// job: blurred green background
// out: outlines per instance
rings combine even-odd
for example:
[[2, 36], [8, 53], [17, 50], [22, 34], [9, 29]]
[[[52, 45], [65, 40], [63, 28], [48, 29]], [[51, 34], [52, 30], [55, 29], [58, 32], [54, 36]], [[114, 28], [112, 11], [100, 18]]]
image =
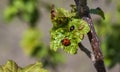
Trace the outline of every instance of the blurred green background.
[[[54, 52], [49, 49], [50, 33], [49, 34], [50, 29], [52, 26], [52, 24], [50, 20], [50, 7], [53, 3], [57, 7], [62, 7], [67, 9], [70, 10], [69, 4], [74, 4], [74, 0], [68, 0], [70, 1], [64, 0], [59, 1], [57, 0], [0, 0], [0, 50], [0, 64], [4, 64], [8, 59], [11, 59], [15, 61], [18, 65], [23, 66], [36, 62], [36, 60], [39, 61], [43, 62], [44, 67], [48, 69], [52, 72], [96, 72], [94, 66], [93, 66], [91, 61], [82, 51], [78, 50], [78, 54], [74, 55], [67, 54], [62, 51]], [[120, 5], [119, 0], [90, 0], [89, 2], [88, 0], [88, 5], [90, 8], [94, 8], [99, 7], [104, 11], [106, 20], [103, 20], [100, 16], [94, 15], [92, 15], [93, 21], [95, 25], [95, 28], [100, 39], [105, 62], [108, 72], [119, 72], [120, 70], [120, 64], [119, 66], [120, 60], [120, 44], [119, 46], [120, 40], [120, 20], [119, 22], [120, 14]], [[82, 42], [85, 46], [86, 47], [91, 50], [91, 47], [88, 39], [86, 35], [85, 38]]]

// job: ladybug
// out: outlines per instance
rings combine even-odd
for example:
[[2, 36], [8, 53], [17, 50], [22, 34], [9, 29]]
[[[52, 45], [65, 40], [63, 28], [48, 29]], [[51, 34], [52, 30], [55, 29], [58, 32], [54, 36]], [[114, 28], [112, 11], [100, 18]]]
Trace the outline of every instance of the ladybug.
[[62, 45], [67, 46], [69, 46], [71, 43], [69, 39], [65, 38], [61, 41]]
[[72, 31], [76, 28], [73, 26], [72, 26], [70, 27], [70, 31]]

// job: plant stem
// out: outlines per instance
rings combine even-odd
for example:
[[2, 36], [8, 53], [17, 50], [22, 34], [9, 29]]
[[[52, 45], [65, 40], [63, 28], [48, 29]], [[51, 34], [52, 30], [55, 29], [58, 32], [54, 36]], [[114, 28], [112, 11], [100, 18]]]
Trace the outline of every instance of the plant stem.
[[98, 72], [106, 72], [106, 70], [104, 64], [103, 57], [102, 53], [100, 49], [100, 43], [98, 39], [97, 35], [94, 28], [92, 20], [89, 14], [89, 7], [87, 5], [87, 0], [74, 0], [77, 8], [77, 12], [79, 17], [83, 19], [88, 23], [90, 28], [90, 32], [88, 33], [88, 37], [92, 47], [93, 52], [95, 57], [95, 61], [94, 65], [97, 71]]
[[82, 43], [79, 43], [78, 45], [81, 51], [82, 51], [93, 61], [91, 62], [95, 62], [95, 58], [94, 54], [82, 45]]

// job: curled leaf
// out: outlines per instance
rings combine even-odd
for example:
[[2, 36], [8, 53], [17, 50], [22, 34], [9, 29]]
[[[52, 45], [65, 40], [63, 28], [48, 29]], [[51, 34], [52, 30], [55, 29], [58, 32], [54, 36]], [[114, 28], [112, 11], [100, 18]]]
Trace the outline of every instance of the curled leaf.
[[93, 14], [94, 14], [101, 16], [104, 20], [105, 18], [105, 16], [103, 10], [101, 8], [97, 7], [96, 9], [90, 9], [90, 13]]

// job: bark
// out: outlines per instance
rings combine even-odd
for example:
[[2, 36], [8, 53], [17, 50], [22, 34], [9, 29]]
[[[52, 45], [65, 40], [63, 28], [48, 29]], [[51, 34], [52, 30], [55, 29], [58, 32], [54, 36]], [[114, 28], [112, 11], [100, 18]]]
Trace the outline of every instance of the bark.
[[89, 13], [89, 7], [87, 5], [87, 0], [74, 0], [76, 5], [77, 11], [78, 16], [84, 20], [88, 23], [90, 28], [90, 32], [87, 34], [91, 45], [92, 47], [93, 54], [89, 51], [83, 48], [86, 48], [82, 45], [80, 44], [82, 43], [79, 43], [79, 47], [82, 47], [80, 49], [85, 52], [88, 56], [90, 59], [91, 57], [91, 61], [92, 60], [95, 67], [97, 71], [98, 72], [106, 72], [105, 65], [104, 64], [103, 57], [100, 47], [100, 43], [98, 39], [97, 35], [95, 31], [93, 23]]

